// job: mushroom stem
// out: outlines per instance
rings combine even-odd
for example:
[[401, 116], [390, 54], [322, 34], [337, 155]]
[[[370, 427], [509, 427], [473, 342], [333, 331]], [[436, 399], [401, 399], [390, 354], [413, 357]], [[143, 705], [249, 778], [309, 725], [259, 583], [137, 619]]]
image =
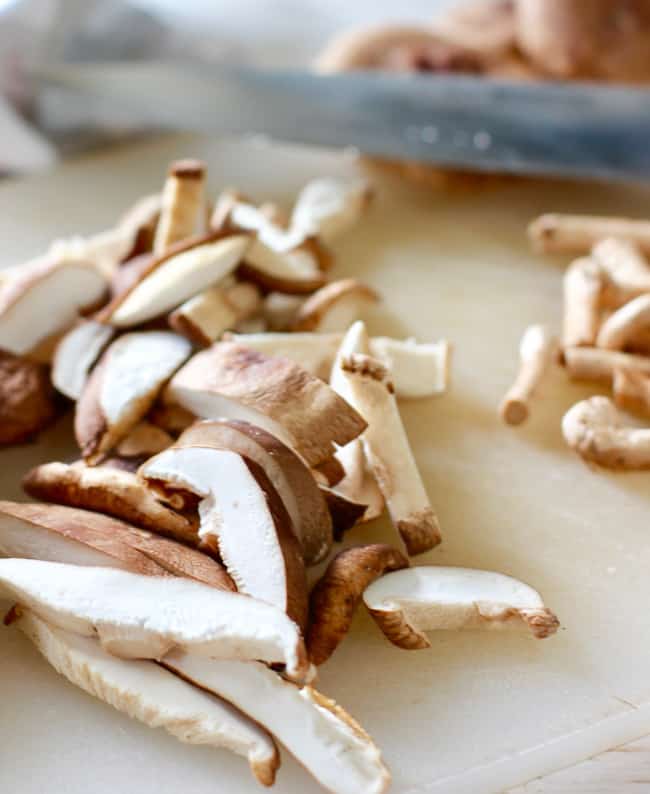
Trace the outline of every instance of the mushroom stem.
[[637, 341], [637, 337], [650, 325], [650, 294], [643, 294], [633, 299], [611, 314], [603, 324], [598, 334], [597, 345], [602, 348], [613, 350], [622, 350]]
[[610, 385], [616, 369], [623, 368], [650, 374], [650, 358], [646, 356], [588, 347], [570, 347], [564, 349], [563, 354], [564, 365], [571, 379], [577, 381], [590, 381]]
[[606, 304], [615, 308], [638, 295], [650, 292], [650, 266], [639, 246], [634, 241], [611, 236], [603, 239], [595, 244], [592, 250], [592, 257], [604, 270], [611, 283], [606, 290], [603, 297]]
[[335, 556], [312, 591], [310, 598], [310, 623], [306, 641], [311, 662], [320, 666], [329, 658], [349, 631], [354, 614], [365, 590], [371, 583], [388, 572], [408, 567], [410, 562], [400, 551], [386, 544], [373, 544], [345, 549]]
[[500, 406], [500, 415], [507, 424], [516, 425], [520, 424], [528, 418], [530, 400], [543, 378], [557, 351], [557, 340], [543, 325], [532, 325], [526, 329], [520, 344], [520, 368], [515, 381], [506, 394]]
[[535, 250], [545, 253], [564, 253], [587, 254], [596, 242], [606, 237], [617, 237], [632, 241], [638, 245], [643, 252], [650, 253], [650, 221], [613, 217], [581, 215], [544, 214], [532, 222], [527, 231]]
[[562, 343], [565, 347], [591, 345], [595, 343], [599, 328], [602, 297], [606, 281], [602, 267], [589, 257], [577, 259], [567, 270], [563, 281], [564, 303], [564, 317]]
[[206, 168], [204, 163], [194, 160], [181, 160], [171, 164], [162, 195], [162, 209], [155, 236], [153, 249], [156, 255], [162, 254], [173, 244], [202, 231], [197, 225], [202, 215], [201, 211], [204, 205], [205, 175]]

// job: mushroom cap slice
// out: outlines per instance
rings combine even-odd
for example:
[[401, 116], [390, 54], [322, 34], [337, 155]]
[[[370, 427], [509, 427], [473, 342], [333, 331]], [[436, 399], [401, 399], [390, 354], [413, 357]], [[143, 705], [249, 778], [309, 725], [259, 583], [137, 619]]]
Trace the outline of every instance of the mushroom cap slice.
[[91, 695], [151, 727], [162, 727], [182, 742], [227, 749], [246, 758], [255, 777], [264, 785], [272, 785], [280, 759], [274, 741], [265, 730], [224, 701], [193, 686], [153, 662], [136, 660], [122, 660], [107, 653], [97, 641], [51, 626], [29, 611], [24, 611], [16, 625], [32, 642], [45, 659], [65, 678]]
[[388, 572], [407, 568], [410, 562], [401, 552], [386, 544], [373, 544], [365, 546], [352, 547], [339, 552], [329, 564], [325, 572], [312, 591], [310, 598], [310, 623], [306, 641], [311, 662], [317, 665], [323, 664], [332, 654], [349, 631], [354, 614], [365, 590], [373, 582]]
[[291, 616], [301, 626], [305, 626], [307, 614], [307, 587], [305, 570], [299, 543], [294, 534], [290, 519], [277, 493], [259, 465], [232, 451], [204, 446], [171, 447], [147, 461], [139, 473], [148, 480], [187, 489], [204, 497], [199, 504], [200, 525], [199, 534], [204, 543], [213, 542], [218, 549], [221, 558], [240, 592], [274, 605]]
[[108, 345], [115, 333], [111, 327], [91, 320], [84, 320], [67, 332], [59, 342], [54, 353], [51, 376], [54, 387], [68, 398], [74, 400], [79, 400], [92, 367], [104, 348]]
[[343, 445], [359, 435], [366, 426], [361, 416], [324, 383], [288, 359], [280, 357], [270, 357], [232, 342], [220, 342], [192, 357], [173, 377], [164, 393], [164, 401], [178, 404], [201, 418], [225, 418], [242, 419], [260, 426], [292, 448], [312, 467], [333, 456], [336, 445]]
[[301, 545], [306, 565], [315, 564], [328, 555], [332, 545], [332, 524], [327, 504], [310, 471], [295, 453], [279, 440], [263, 429], [247, 422], [234, 420], [197, 422], [179, 437], [176, 446], [202, 446], [233, 451], [261, 466], [283, 502]]
[[363, 445], [359, 439], [355, 439], [337, 452], [337, 458], [343, 467], [345, 475], [334, 487], [335, 494], [350, 502], [367, 506], [358, 522], [363, 523], [376, 519], [383, 513], [385, 506], [384, 498], [375, 478], [368, 468]]
[[343, 332], [380, 300], [379, 294], [367, 285], [353, 278], [348, 278], [332, 282], [323, 287], [310, 296], [298, 311], [293, 324], [293, 330], [323, 333]]
[[235, 585], [219, 563], [198, 551], [127, 524], [114, 518], [85, 510], [54, 504], [31, 504], [0, 501], [0, 552], [9, 557], [38, 559], [71, 564], [115, 567], [141, 574], [162, 576], [169, 574], [191, 578], [219, 589], [235, 591]]
[[23, 489], [31, 496], [41, 500], [104, 513], [156, 533], [168, 536], [190, 546], [198, 546], [198, 517], [181, 508], [186, 508], [180, 495], [175, 494], [175, 498], [165, 501], [160, 495], [155, 493], [133, 472], [108, 466], [90, 467], [81, 462], [70, 464], [52, 462], [37, 466], [26, 475], [23, 481]]
[[286, 675], [300, 681], [308, 671], [309, 665], [298, 627], [280, 610], [271, 605], [237, 593], [217, 589], [187, 578], [145, 576], [120, 570], [100, 567], [85, 567], [27, 559], [0, 559], [0, 594], [32, 610], [48, 623], [84, 636], [96, 636], [108, 652], [121, 657], [159, 659], [176, 647], [195, 655], [220, 658], [255, 659], [286, 666]]
[[237, 662], [201, 659], [192, 655], [174, 652], [163, 658], [163, 665], [204, 689], [224, 698], [271, 732], [312, 775], [324, 787], [335, 794], [383, 794], [390, 784], [390, 774], [383, 762], [379, 750], [365, 731], [339, 706], [309, 686], [298, 687], [257, 662]]
[[327, 280], [322, 270], [318, 259], [307, 242], [291, 250], [276, 250], [256, 236], [245, 254], [244, 261], [239, 270], [241, 275], [265, 289], [290, 294], [308, 294], [322, 287]]
[[19, 269], [16, 274], [0, 286], [0, 349], [18, 355], [27, 353], [48, 337], [69, 327], [77, 318], [79, 312], [97, 305], [107, 291], [108, 284], [104, 276], [89, 262], [66, 259], [44, 258]]
[[148, 412], [163, 385], [181, 365], [191, 352], [191, 345], [185, 338], [171, 332], [158, 331], [128, 333], [115, 340], [104, 353], [91, 375], [77, 404], [75, 419], [75, 432], [78, 443], [84, 457], [95, 461], [114, 447]]
[[214, 234], [203, 237], [195, 237], [172, 246], [164, 253], [157, 257], [153, 257], [137, 276], [135, 282], [114, 298], [97, 317], [102, 321], [121, 328], [128, 328], [150, 320], [174, 308], [204, 289], [215, 283], [233, 271], [251, 242], [248, 235], [218, 236]]
[[378, 579], [366, 589], [363, 599], [372, 616], [389, 640], [400, 647], [407, 649], [428, 648], [430, 644], [424, 632], [433, 630], [528, 628], [536, 638], [546, 638], [556, 631], [559, 625], [557, 617], [546, 607], [539, 593], [526, 584], [503, 574], [466, 568], [429, 566], [419, 566], [391, 573]]
[[55, 419], [58, 413], [54, 390], [51, 385], [47, 368], [43, 365], [35, 363], [0, 350], [0, 446], [24, 442], [29, 440], [46, 427]]
[[333, 529], [334, 539], [339, 543], [343, 538], [344, 534], [362, 520], [367, 509], [368, 505], [356, 502], [349, 499], [342, 494], [326, 486], [318, 486], [325, 499], [330, 513]]

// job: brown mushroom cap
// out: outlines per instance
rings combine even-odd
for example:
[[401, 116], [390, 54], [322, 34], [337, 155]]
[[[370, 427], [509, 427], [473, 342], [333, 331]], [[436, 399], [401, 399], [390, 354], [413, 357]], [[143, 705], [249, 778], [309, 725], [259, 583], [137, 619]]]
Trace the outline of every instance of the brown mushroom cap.
[[0, 446], [21, 443], [29, 440], [51, 423], [57, 417], [57, 408], [54, 390], [51, 385], [46, 367], [7, 353], [0, 351]]

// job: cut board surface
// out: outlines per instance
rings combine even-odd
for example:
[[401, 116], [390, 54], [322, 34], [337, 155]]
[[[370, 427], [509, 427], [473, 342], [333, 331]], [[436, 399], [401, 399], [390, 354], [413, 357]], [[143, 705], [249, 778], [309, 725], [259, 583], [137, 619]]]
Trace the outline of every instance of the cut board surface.
[[[563, 259], [545, 259], [530, 252], [525, 236], [526, 222], [542, 211], [597, 211], [642, 216], [650, 205], [647, 192], [590, 186], [514, 184], [437, 195], [380, 178], [378, 199], [366, 221], [337, 245], [337, 274], [358, 276], [381, 290], [386, 306], [371, 322], [371, 331], [426, 340], [446, 336], [454, 344], [452, 389], [446, 397], [403, 404], [404, 418], [426, 485], [440, 516], [444, 543], [417, 562], [489, 568], [517, 576], [540, 590], [563, 623], [558, 635], [541, 643], [516, 634], [474, 632], [433, 634], [431, 650], [407, 653], [389, 645], [362, 611], [338, 653], [322, 668], [319, 688], [345, 706], [377, 740], [394, 775], [393, 791], [408, 794], [431, 792], [497, 792], [650, 732], [650, 629], [646, 606], [650, 597], [650, 473], [615, 475], [589, 469], [562, 445], [559, 422], [565, 409], [594, 390], [569, 384], [561, 371], [549, 378], [528, 424], [516, 430], [500, 424], [495, 408], [515, 373], [519, 336], [531, 321], [559, 326]], [[160, 731], [149, 730], [84, 695], [53, 673], [17, 631], [0, 627], [0, 790], [34, 794], [46, 791], [104, 794], [118, 790], [152, 794], [259, 791], [242, 759], [218, 751], [183, 746]], [[233, 184], [255, 197], [288, 201], [309, 177], [355, 173], [354, 161], [336, 155], [248, 143], [217, 143], [191, 137], [176, 137], [111, 151], [66, 165], [49, 176], [0, 185], [0, 266], [10, 266], [41, 252], [53, 237], [97, 231], [109, 225], [136, 196], [158, 189], [170, 158], [199, 155], [209, 162], [212, 190]], [[73, 456], [66, 420], [38, 444], [0, 453], [0, 498], [20, 498], [20, 475], [35, 462]], [[285, 794], [307, 794], [320, 790], [294, 762], [285, 756], [276, 789]], [[354, 530], [350, 543], [394, 539], [387, 521]]]

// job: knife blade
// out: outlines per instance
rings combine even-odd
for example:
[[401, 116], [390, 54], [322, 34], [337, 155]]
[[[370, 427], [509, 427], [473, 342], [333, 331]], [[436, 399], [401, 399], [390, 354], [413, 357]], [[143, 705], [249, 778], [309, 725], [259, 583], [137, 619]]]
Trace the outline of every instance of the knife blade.
[[134, 123], [205, 133], [262, 133], [285, 141], [331, 147], [355, 147], [365, 154], [480, 171], [631, 181], [650, 179], [650, 90], [585, 83], [513, 82], [454, 75], [412, 75], [366, 72], [324, 75], [303, 71], [268, 71], [247, 67], [165, 62], [131, 62], [83, 64], [43, 67], [32, 72], [38, 83], [75, 103], [76, 124], [91, 120], [97, 109], [114, 108]]

